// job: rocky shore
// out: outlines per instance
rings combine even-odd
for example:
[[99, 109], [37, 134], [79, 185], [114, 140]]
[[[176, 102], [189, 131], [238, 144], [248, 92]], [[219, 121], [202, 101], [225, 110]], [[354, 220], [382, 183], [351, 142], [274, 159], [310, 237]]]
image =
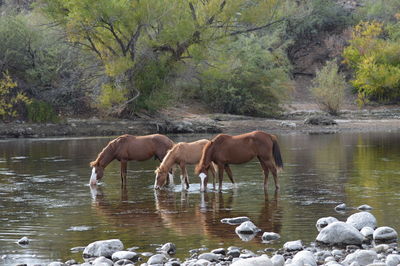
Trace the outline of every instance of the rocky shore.
[[246, 132], [254, 130], [263, 130], [273, 133], [296, 132], [310, 134], [318, 134], [344, 132], [389, 131], [400, 130], [400, 108], [380, 108], [369, 110], [346, 110], [341, 112], [339, 116], [329, 116], [317, 110], [308, 110], [288, 111], [279, 119], [270, 119], [222, 114], [204, 114], [172, 113], [161, 114], [156, 117], [143, 117], [132, 120], [117, 120], [93, 118], [87, 119], [66, 119], [62, 122], [56, 123], [35, 124], [18, 121], [7, 123], [0, 123], [0, 138], [14, 138], [61, 137], [92, 136], [112, 136], [125, 134], [142, 135], [157, 133], [169, 134], [174, 133], [233, 133]]
[[[72, 260], [64, 262], [55, 261], [47, 265], [52, 266], [77, 265], [85, 266], [94, 265], [108, 266], [119, 265], [137, 265], [146, 266], [150, 265], [191, 266], [225, 265], [242, 266], [256, 266], [260, 265], [275, 266], [331, 265], [356, 266], [371, 265], [375, 266], [382, 265], [394, 266], [400, 264], [400, 256], [397, 245], [398, 237], [397, 233], [393, 228], [386, 226], [378, 227], [376, 218], [369, 212], [372, 208], [366, 204], [358, 207], [359, 212], [350, 215], [346, 221], [340, 221], [334, 217], [323, 217], [317, 220], [315, 226], [319, 232], [314, 242], [305, 247], [301, 240], [294, 240], [285, 243], [282, 248], [276, 249], [267, 248], [262, 251], [255, 252], [238, 247], [219, 248], [210, 251], [205, 248], [193, 250], [188, 250], [188, 257], [182, 261], [174, 256], [177, 248], [173, 243], [167, 243], [149, 252], [139, 253], [135, 252], [136, 248], [124, 248], [124, 244], [118, 239], [102, 240], [91, 243], [85, 247], [77, 247], [70, 250], [82, 252], [82, 259], [83, 263]], [[263, 232], [261, 237], [261, 230], [246, 217], [235, 217], [220, 220], [224, 223], [234, 225], [236, 234], [243, 239], [251, 239], [255, 237], [266, 243], [279, 239], [280, 235], [274, 232]], [[335, 208], [339, 211], [347, 208], [344, 203]], [[29, 240], [24, 237], [22, 244], [29, 244]]]

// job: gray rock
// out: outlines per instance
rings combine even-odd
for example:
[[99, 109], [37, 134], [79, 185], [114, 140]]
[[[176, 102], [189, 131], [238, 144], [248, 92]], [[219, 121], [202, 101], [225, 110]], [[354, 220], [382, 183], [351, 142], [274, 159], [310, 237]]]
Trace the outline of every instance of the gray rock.
[[102, 256], [107, 257], [111, 257], [113, 253], [117, 252], [118, 251], [122, 251], [124, 247], [122, 242], [118, 239], [113, 239], [109, 240], [105, 240], [97, 241], [91, 243], [87, 246], [83, 252], [83, 256], [86, 258], [91, 257], [98, 257]]
[[176, 254], [176, 245], [170, 242], [169, 242], [165, 244], [161, 247], [161, 249], [160, 250], [167, 253], [167, 254], [172, 255]]
[[123, 260], [124, 259], [129, 260], [133, 262], [134, 262], [138, 261], [139, 257], [137, 253], [130, 251], [118, 251], [114, 253], [113, 253], [111, 258], [112, 258], [113, 261]]
[[98, 257], [94, 260], [92, 261], [92, 265], [97, 266], [113, 266], [113, 261], [103, 256], [99, 256], [101, 257]]
[[396, 231], [393, 228], [386, 226], [382, 227], [380, 227], [375, 230], [373, 234], [373, 238], [375, 241], [382, 242], [392, 242], [397, 241], [398, 235]]
[[312, 252], [306, 250], [302, 250], [295, 255], [292, 260], [292, 264], [297, 265], [304, 265], [317, 266], [317, 263], [315, 258]]
[[126, 259], [122, 259], [120, 260], [119, 260], [115, 262], [114, 261], [114, 266], [128, 266], [135, 265], [133, 264], [135, 263], [130, 260]]
[[347, 206], [345, 203], [344, 203], [337, 205], [335, 208], [335, 210], [339, 211], [343, 211], [346, 210]]
[[237, 227], [236, 226], [235, 232], [238, 234], [248, 234], [250, 235], [256, 233], [260, 231], [260, 229], [255, 226], [251, 221], [247, 221], [242, 223]]
[[211, 251], [212, 253], [217, 254], [226, 255], [226, 250], [223, 248], [217, 248], [219, 249], [215, 249]]
[[325, 227], [329, 224], [335, 222], [339, 221], [338, 220], [337, 218], [333, 217], [325, 217], [318, 219], [316, 223], [316, 227], [319, 232]]
[[66, 266], [67, 264], [60, 262], [52, 262], [47, 265], [48, 266]]
[[337, 122], [333, 119], [327, 116], [323, 115], [314, 115], [305, 119], [304, 123], [306, 124], [313, 125], [337, 125]]
[[398, 266], [396, 265], [400, 264], [400, 255], [398, 254], [390, 254], [386, 257], [386, 261], [385, 261], [387, 266]]
[[346, 222], [354, 227], [358, 230], [361, 230], [362, 228], [367, 226], [372, 228], [375, 229], [377, 224], [376, 219], [371, 213], [367, 212], [358, 212], [348, 217]]
[[349, 224], [340, 221], [338, 222], [334, 222], [330, 224], [321, 230], [316, 239], [317, 242], [323, 243], [329, 245], [361, 245], [363, 241], [364, 237], [359, 231]]
[[361, 205], [357, 207], [357, 209], [363, 211], [371, 210], [374, 209], [370, 206], [366, 204], [362, 205]]
[[373, 237], [374, 229], [368, 226], [364, 227], [363, 227], [360, 232], [366, 239], [372, 239]]
[[301, 250], [303, 249], [303, 245], [301, 240], [298, 240], [294, 241], [289, 241], [284, 244], [283, 248], [287, 251], [294, 251]]
[[240, 216], [242, 217], [226, 218], [221, 219], [221, 223], [224, 223], [233, 225], [242, 224], [243, 222], [250, 221], [250, 219], [249, 218], [245, 216]]
[[233, 257], [233, 258], [237, 258], [239, 257], [241, 253], [239, 249], [237, 248], [230, 248], [232, 249], [228, 249], [227, 255]]
[[215, 253], [207, 252], [208, 253], [203, 253], [198, 256], [199, 261], [201, 259], [203, 259], [211, 262], [215, 262], [217, 261], [224, 256], [216, 254]]
[[191, 266], [207, 266], [212, 265], [210, 261], [204, 259], [200, 259], [196, 261], [192, 264], [188, 264]]
[[262, 256], [244, 259], [240, 259], [235, 261], [230, 265], [232, 266], [273, 266], [273, 264], [271, 260], [266, 255], [262, 255]]
[[262, 240], [265, 241], [271, 241], [275, 240], [280, 239], [280, 235], [276, 233], [272, 232], [264, 232], [262, 236]]
[[358, 250], [353, 253], [348, 255], [347, 255], [345, 259], [342, 263], [345, 265], [350, 265], [354, 263], [356, 263], [361, 266], [367, 265], [373, 263], [376, 258], [377, 260], [377, 254], [375, 251], [371, 250]]
[[285, 264], [285, 260], [283, 256], [284, 255], [276, 254], [271, 258], [271, 261], [273, 265], [274, 266], [283, 266]]
[[18, 244], [23, 245], [28, 245], [29, 243], [29, 239], [27, 237], [23, 237], [17, 241]]
[[378, 253], [382, 253], [387, 252], [390, 248], [390, 246], [386, 244], [381, 244], [376, 246], [372, 249]]
[[161, 264], [167, 263], [168, 259], [164, 254], [156, 254], [152, 256], [151, 256], [147, 262], [148, 265]]

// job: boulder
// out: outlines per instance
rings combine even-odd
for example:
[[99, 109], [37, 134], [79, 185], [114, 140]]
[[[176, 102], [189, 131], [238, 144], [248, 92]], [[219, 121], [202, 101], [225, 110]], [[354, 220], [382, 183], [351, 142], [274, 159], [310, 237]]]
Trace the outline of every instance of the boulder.
[[217, 262], [221, 257], [222, 259], [223, 255], [220, 255], [210, 252], [206, 253], [203, 253], [198, 256], [199, 261], [201, 259], [206, 260], [212, 262]]
[[271, 259], [272, 264], [273, 262], [273, 266], [283, 266], [285, 263], [285, 257], [284, 259], [283, 255], [279, 254], [275, 254]]
[[23, 237], [17, 241], [18, 244], [23, 245], [28, 245], [29, 243], [29, 239], [27, 237]]
[[303, 245], [301, 240], [298, 240], [294, 241], [289, 241], [284, 244], [283, 248], [287, 251], [294, 251], [301, 250], [303, 249]]
[[151, 256], [147, 262], [148, 265], [161, 264], [161, 265], [167, 262], [168, 260], [168, 258], [163, 254], [156, 254], [152, 256]]
[[377, 242], [393, 242], [397, 241], [398, 235], [396, 231], [393, 228], [386, 226], [382, 227], [380, 227], [376, 229], [373, 233], [373, 239]]
[[262, 240], [265, 241], [271, 241], [275, 240], [280, 239], [280, 235], [276, 233], [272, 232], [264, 232], [262, 236]]
[[48, 266], [66, 266], [67, 264], [60, 262], [52, 262], [48, 264], [46, 265]]
[[316, 239], [316, 241], [324, 244], [331, 245], [361, 245], [364, 238], [362, 234], [355, 228], [349, 224], [340, 221], [338, 222], [334, 222], [330, 224], [321, 230]]
[[129, 260], [133, 262], [134, 262], [138, 261], [139, 257], [137, 253], [130, 251], [118, 251], [114, 253], [113, 253], [111, 258], [112, 258], [113, 261], [123, 260], [124, 259]]
[[122, 242], [118, 239], [112, 239], [110, 240], [106, 240], [96, 241], [91, 243], [84, 249], [83, 253], [83, 257], [87, 258], [90, 257], [98, 257], [102, 256], [106, 257], [111, 258], [112, 254], [119, 251], [122, 251], [124, 247]]
[[293, 265], [304, 265], [317, 266], [317, 262], [312, 252], [311, 252], [307, 250], [303, 250], [299, 252], [293, 257], [292, 262]]
[[249, 218], [245, 216], [240, 216], [242, 217], [226, 218], [221, 219], [221, 223], [224, 223], [234, 225], [240, 224], [247, 221], [251, 221], [250, 220]]
[[335, 208], [336, 211], [342, 211], [346, 210], [347, 206], [345, 203], [344, 203], [337, 205]]
[[398, 254], [390, 254], [386, 257], [386, 261], [385, 261], [387, 266], [398, 266], [396, 265], [400, 264], [400, 255]]
[[247, 233], [240, 233], [236, 232], [240, 239], [243, 241], [247, 242], [253, 239], [254, 239], [254, 238], [257, 234], [256, 232], [251, 234]]
[[232, 266], [273, 266], [273, 264], [271, 260], [266, 255], [262, 255], [262, 256], [244, 259], [240, 259], [235, 261], [230, 265]]
[[260, 231], [260, 229], [255, 226], [251, 221], [246, 221], [242, 223], [237, 227], [236, 226], [235, 232], [238, 234], [252, 234], [256, 233]]
[[160, 248], [161, 251], [166, 253], [170, 255], [172, 255], [176, 254], [176, 245], [170, 242], [169, 242], [165, 244]]
[[94, 261], [93, 259], [92, 264], [94, 266], [113, 266], [113, 261], [103, 256], [99, 256], [101, 257], [97, 257]]
[[325, 227], [329, 224], [335, 222], [339, 221], [338, 220], [337, 218], [333, 217], [324, 217], [319, 219], [318, 219], [316, 223], [316, 227], [319, 233], [324, 227]]
[[365, 212], [359, 212], [352, 215], [348, 217], [346, 222], [354, 227], [358, 230], [361, 230], [362, 228], [367, 226], [372, 228], [375, 229], [377, 224], [376, 219], [371, 213], [367, 212], [363, 211]]
[[355, 262], [359, 265], [362, 266], [370, 264], [372, 264], [377, 257], [377, 253], [375, 251], [371, 250], [358, 250], [346, 256], [345, 260], [341, 263], [344, 265], [349, 265]]
[[366, 239], [372, 239], [373, 237], [374, 229], [368, 226], [366, 226], [362, 228], [360, 232]]

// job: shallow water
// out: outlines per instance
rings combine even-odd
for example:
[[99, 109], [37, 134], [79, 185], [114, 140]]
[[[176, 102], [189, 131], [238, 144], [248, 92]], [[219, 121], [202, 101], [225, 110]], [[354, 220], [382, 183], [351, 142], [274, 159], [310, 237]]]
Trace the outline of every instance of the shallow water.
[[[177, 257], [183, 259], [189, 256], [189, 249], [227, 247], [233, 245], [249, 249], [255, 252], [270, 247], [279, 248], [287, 241], [301, 239], [306, 244], [313, 242], [318, 234], [314, 224], [320, 217], [333, 216], [343, 221], [357, 210], [351, 209], [339, 214], [333, 208], [343, 202], [354, 208], [363, 204], [371, 205], [379, 226], [388, 225], [400, 231], [400, 219], [398, 213], [400, 205], [400, 134], [394, 133], [363, 133], [320, 135], [278, 135], [285, 167], [280, 176], [281, 191], [274, 194], [274, 185], [271, 177], [269, 192], [264, 194], [261, 169], [257, 161], [231, 167], [239, 187], [235, 189], [225, 177], [223, 193], [212, 192], [199, 193], [198, 179], [193, 175], [193, 167], [189, 167], [191, 187], [186, 193], [181, 191], [178, 172], [175, 177], [175, 187], [170, 191], [153, 192], [154, 170], [158, 166], [158, 161], [132, 162], [128, 163], [128, 187], [120, 189], [119, 162], [113, 162], [106, 169], [105, 176], [95, 191], [88, 186], [91, 170], [88, 164], [112, 138], [12, 139], [0, 141], [0, 265], [45, 263], [59, 259], [64, 261], [73, 258], [82, 263], [82, 251], [73, 251], [96, 240], [119, 238], [127, 247], [138, 247], [137, 252], [154, 252], [158, 245], [168, 242], [174, 242], [178, 248]], [[221, 223], [223, 217], [248, 216], [261, 230], [277, 232], [282, 236], [280, 241], [273, 243], [261, 243], [261, 234], [245, 242], [234, 232], [235, 226]], [[169, 136], [176, 141], [191, 141], [212, 135]], [[21, 246], [16, 243], [24, 235], [31, 240], [29, 245]]]

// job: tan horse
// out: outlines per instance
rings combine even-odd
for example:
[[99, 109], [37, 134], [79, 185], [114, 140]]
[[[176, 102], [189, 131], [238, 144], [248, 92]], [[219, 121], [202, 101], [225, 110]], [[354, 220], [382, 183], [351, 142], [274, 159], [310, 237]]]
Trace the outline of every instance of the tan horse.
[[[186, 167], [187, 164], [197, 164], [201, 157], [204, 146], [211, 141], [205, 139], [200, 140], [188, 143], [186, 142], [180, 142], [173, 146], [173, 149], [169, 150], [167, 154], [164, 158], [159, 167], [155, 171], [156, 175], [154, 188], [158, 189], [166, 185], [167, 180], [167, 175], [174, 165], [179, 165], [181, 172], [181, 179], [182, 189], [184, 189], [184, 181], [186, 185], [186, 189], [190, 188], [189, 187], [188, 175]], [[213, 166], [210, 169], [213, 175], [213, 184], [215, 189], [215, 170]]]
[[196, 172], [201, 179], [201, 189], [203, 190], [207, 184], [207, 170], [213, 161], [218, 166], [219, 184], [219, 192], [222, 188], [223, 173], [224, 169], [233, 183], [234, 182], [232, 172], [228, 164], [240, 164], [245, 163], [257, 157], [260, 163], [264, 173], [264, 189], [267, 189], [268, 185], [268, 175], [270, 170], [274, 177], [275, 187], [278, 191], [279, 188], [277, 172], [283, 167], [283, 164], [277, 138], [273, 135], [260, 131], [255, 131], [245, 134], [234, 136], [223, 134], [219, 134], [214, 138], [205, 146], [199, 163], [196, 167]]
[[127, 162], [132, 160], [139, 161], [144, 161], [154, 157], [161, 161], [169, 150], [175, 143], [166, 136], [159, 134], [155, 134], [153, 135], [142, 136], [122, 135], [109, 142], [105, 148], [99, 153], [96, 160], [90, 163], [92, 170], [92, 174], [90, 180], [90, 184], [96, 184], [98, 180], [102, 178], [104, 173], [104, 169], [109, 163], [115, 159], [121, 162], [121, 177], [122, 185], [126, 184], [127, 166]]

